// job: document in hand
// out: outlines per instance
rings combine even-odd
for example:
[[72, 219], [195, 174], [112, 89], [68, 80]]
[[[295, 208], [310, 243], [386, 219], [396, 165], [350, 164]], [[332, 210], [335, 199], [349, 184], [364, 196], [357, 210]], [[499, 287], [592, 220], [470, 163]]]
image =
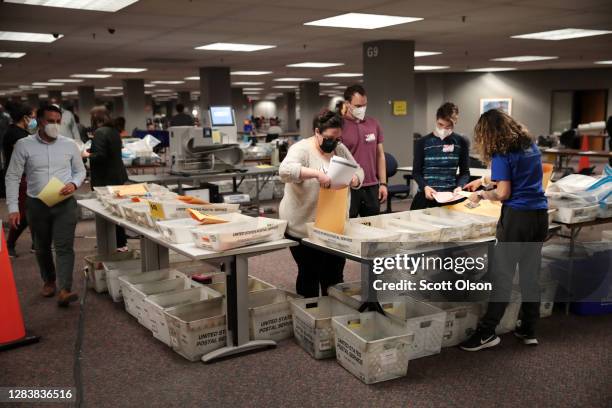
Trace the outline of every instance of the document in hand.
[[38, 194], [37, 198], [44, 202], [48, 207], [52, 207], [62, 201], [70, 197], [72, 195], [64, 195], [60, 194], [61, 189], [66, 185], [55, 177], [52, 177], [42, 191]]
[[450, 192], [438, 192], [434, 194], [434, 196], [435, 200], [439, 203], [448, 203], [456, 201], [465, 198], [469, 197], [470, 193], [461, 191], [463, 192], [456, 193]]
[[330, 164], [327, 173], [331, 180], [331, 188], [336, 188], [350, 185], [353, 176], [356, 172], [358, 167], [357, 164], [341, 157], [337, 156], [333, 156], [330, 161]]

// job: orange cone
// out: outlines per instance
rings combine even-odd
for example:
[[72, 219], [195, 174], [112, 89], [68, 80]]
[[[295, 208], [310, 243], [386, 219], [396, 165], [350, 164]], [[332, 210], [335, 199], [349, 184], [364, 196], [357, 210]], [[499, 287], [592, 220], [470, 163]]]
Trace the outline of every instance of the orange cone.
[[[588, 157], [586, 156], [581, 156], [579, 160], [579, 164], [578, 169], [579, 173], [582, 170], [590, 167], [590, 162]], [[583, 134], [582, 139], [580, 151], [588, 151], [589, 149], [589, 143], [588, 136]]]
[[0, 227], [0, 328], [0, 351], [38, 342], [40, 338], [36, 336], [27, 336], [20, 307], [13, 275], [12, 268], [9, 257], [3, 230]]

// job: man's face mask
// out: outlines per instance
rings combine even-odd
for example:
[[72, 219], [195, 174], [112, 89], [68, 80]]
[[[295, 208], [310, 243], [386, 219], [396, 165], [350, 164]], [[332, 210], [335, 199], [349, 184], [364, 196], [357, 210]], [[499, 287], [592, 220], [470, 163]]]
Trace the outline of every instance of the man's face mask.
[[351, 112], [353, 116], [357, 119], [362, 120], [365, 118], [366, 110], [366, 105], [358, 107], [351, 106]]
[[443, 139], [451, 135], [453, 131], [452, 129], [439, 128], [441, 127], [436, 126], [433, 133], [434, 133], [434, 135], [442, 139]]

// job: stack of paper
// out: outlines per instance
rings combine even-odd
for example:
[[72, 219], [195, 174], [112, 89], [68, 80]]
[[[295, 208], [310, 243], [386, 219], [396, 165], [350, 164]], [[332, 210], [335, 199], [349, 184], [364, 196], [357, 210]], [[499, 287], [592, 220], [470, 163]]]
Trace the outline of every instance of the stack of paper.
[[331, 178], [331, 188], [337, 188], [350, 185], [352, 178], [355, 174], [359, 165], [353, 162], [338, 156], [333, 156], [330, 161], [329, 169], [328, 167], [327, 171], [327, 175]]

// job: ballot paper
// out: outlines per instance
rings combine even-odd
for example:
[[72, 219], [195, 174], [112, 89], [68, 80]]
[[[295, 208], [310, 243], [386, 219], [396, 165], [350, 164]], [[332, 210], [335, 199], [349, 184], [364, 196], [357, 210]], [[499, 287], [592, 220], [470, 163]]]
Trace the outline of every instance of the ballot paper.
[[52, 207], [64, 200], [70, 197], [72, 195], [64, 195], [60, 193], [65, 184], [56, 177], [52, 177], [42, 191], [38, 194], [37, 198], [44, 202], [48, 207]]
[[355, 174], [358, 168], [357, 164], [353, 162], [338, 156], [333, 156], [330, 161], [330, 164], [326, 172], [331, 180], [331, 188], [337, 188], [346, 186], [350, 185], [352, 178]]
[[468, 197], [470, 193], [462, 191], [457, 193], [451, 192], [437, 192], [433, 195], [435, 200], [439, 203], [448, 203], [452, 202]]

